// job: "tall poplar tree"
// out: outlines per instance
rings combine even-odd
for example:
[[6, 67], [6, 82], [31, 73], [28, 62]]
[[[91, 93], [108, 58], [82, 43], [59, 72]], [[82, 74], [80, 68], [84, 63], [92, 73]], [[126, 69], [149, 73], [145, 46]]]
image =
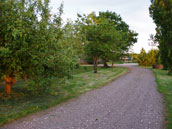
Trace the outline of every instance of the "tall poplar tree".
[[151, 0], [150, 13], [150, 14], [154, 21], [157, 27], [156, 28], [156, 32], [157, 32], [155, 37], [159, 43], [159, 47], [162, 60], [162, 62], [165, 68], [169, 70], [169, 74], [172, 74], [172, 0]]

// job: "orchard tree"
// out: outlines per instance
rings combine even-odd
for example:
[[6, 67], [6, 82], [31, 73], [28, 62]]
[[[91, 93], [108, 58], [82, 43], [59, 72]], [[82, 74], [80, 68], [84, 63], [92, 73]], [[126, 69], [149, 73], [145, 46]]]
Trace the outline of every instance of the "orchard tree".
[[[20, 73], [27, 67], [28, 72], [30, 68], [30, 65], [26, 65], [31, 62], [30, 54], [28, 45], [31, 45], [33, 40], [33, 36], [32, 35], [36, 34], [35, 27], [36, 29], [36, 20], [37, 18], [34, 13], [35, 9], [35, 2], [31, 3], [26, 2], [24, 1], [10, 0], [4, 1], [1, 1], [0, 6], [1, 19], [0, 20], [0, 34], [1, 38], [0, 45], [0, 59], [1, 57], [0, 64], [0, 72], [1, 76], [5, 76], [6, 85], [5, 87], [5, 91], [10, 94], [12, 85], [15, 83], [15, 76]], [[30, 40], [30, 43], [27, 42]]]
[[[107, 66], [106, 62], [111, 60], [112, 62], [120, 56], [128, 51], [129, 47], [134, 44], [137, 40], [136, 38], [137, 34], [137, 33], [132, 32], [129, 29], [127, 24], [121, 20], [120, 16], [117, 16], [116, 13], [112, 13], [107, 11], [106, 13], [100, 11], [98, 16], [94, 13], [89, 14], [88, 16], [84, 15], [83, 16], [79, 15], [78, 16], [78, 21], [76, 21], [80, 24], [81, 28], [83, 34], [84, 32], [85, 40], [85, 51], [88, 56], [92, 56], [93, 61], [94, 65], [94, 72], [96, 73], [97, 71], [98, 59], [103, 59], [104, 61], [104, 65]], [[108, 16], [110, 15], [111, 17]]]
[[105, 50], [101, 53], [101, 59], [103, 59], [104, 67], [106, 68], [110, 67], [107, 65], [107, 61], [111, 61], [112, 62], [112, 66], [113, 68], [114, 61], [119, 59], [120, 56], [122, 56], [123, 50], [122, 52], [121, 45], [125, 42], [122, 39], [123, 33], [122, 33], [118, 31], [110, 25], [109, 25], [106, 27], [107, 31], [108, 32], [105, 32], [107, 36], [107, 38], [109, 41], [107, 42], [107, 46]]
[[93, 61], [94, 67], [94, 73], [97, 73], [98, 60], [99, 60], [103, 51], [105, 51], [106, 44], [101, 40], [103, 35], [104, 27], [103, 25], [90, 25], [86, 27], [84, 33], [86, 34], [86, 38], [88, 41], [88, 43], [86, 43], [85, 48], [85, 53], [89, 56], [91, 56]]
[[63, 43], [64, 48], [65, 46], [64, 50], [66, 48], [70, 48], [74, 51], [72, 51], [72, 55], [75, 55], [77, 58], [76, 59], [80, 58], [83, 54], [84, 52], [83, 44], [82, 43], [82, 36], [80, 32], [80, 27], [76, 24], [69, 20], [67, 22], [62, 29], [63, 30], [63, 34], [61, 39]]
[[96, 16], [95, 13], [92, 13], [88, 15], [89, 16], [83, 15], [84, 16], [78, 15], [79, 18], [78, 21], [80, 20], [80, 23], [79, 21], [81, 27], [81, 31], [84, 35], [85, 40], [84, 44], [85, 52], [87, 55], [92, 57], [94, 66], [94, 73], [98, 73], [97, 72], [98, 59], [102, 59], [105, 54], [109, 54], [110, 53], [109, 51], [113, 52], [112, 47], [113, 46], [112, 43], [119, 41], [119, 37], [116, 36], [120, 35], [118, 31], [109, 24], [109, 21], [105, 18], [101, 18]]
[[[111, 50], [113, 50], [114, 54], [110, 53], [111, 54], [107, 54], [105, 53], [103, 58], [104, 62], [104, 65], [107, 66], [106, 62], [110, 60], [111, 60], [113, 65], [114, 59], [118, 59], [121, 56], [127, 53], [129, 49], [132, 45], [137, 42], [137, 37], [138, 33], [134, 32], [135, 31], [130, 30], [128, 24], [122, 20], [121, 16], [114, 12], [108, 11], [104, 12], [99, 12], [99, 16], [98, 17], [103, 19], [107, 19], [109, 24], [111, 25], [111, 29], [113, 29], [117, 30], [120, 35], [118, 34], [116, 34], [116, 42], [112, 42], [113, 49], [112, 47]], [[107, 55], [112, 55], [110, 56], [105, 56]]]
[[15, 77], [18, 76], [25, 78], [28, 80], [29, 89], [35, 91], [33, 90], [43, 91], [48, 90], [51, 85], [52, 87], [53, 79], [59, 79], [69, 75], [71, 70], [76, 63], [76, 57], [74, 56], [72, 47], [68, 48], [64, 47], [63, 40], [61, 39], [63, 36], [63, 32], [61, 28], [62, 22], [61, 16], [62, 12], [63, 5], [61, 5], [59, 9], [57, 14], [51, 14], [49, 6], [49, 0], [43, 1], [39, 0], [3, 0], [0, 3], [0, 16], [1, 14], [0, 24], [0, 76], [5, 78], [6, 83], [5, 90], [9, 95], [11, 92], [11, 88], [15, 81]]

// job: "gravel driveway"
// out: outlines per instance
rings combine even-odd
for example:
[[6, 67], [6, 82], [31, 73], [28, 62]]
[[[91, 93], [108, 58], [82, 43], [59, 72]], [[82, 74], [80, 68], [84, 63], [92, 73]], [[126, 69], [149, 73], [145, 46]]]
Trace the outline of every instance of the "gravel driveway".
[[157, 91], [155, 80], [152, 71], [147, 69], [130, 66], [131, 71], [127, 74], [104, 87], [88, 92], [82, 95], [76, 99], [73, 99], [65, 103], [61, 104], [57, 106], [41, 112], [34, 114], [22, 119], [20, 119], [1, 128], [6, 129], [162, 129], [163, 123], [163, 104], [161, 95]]

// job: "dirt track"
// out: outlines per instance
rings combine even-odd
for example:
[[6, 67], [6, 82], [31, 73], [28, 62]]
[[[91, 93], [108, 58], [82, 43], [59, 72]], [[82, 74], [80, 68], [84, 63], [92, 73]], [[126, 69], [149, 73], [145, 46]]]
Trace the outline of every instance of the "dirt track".
[[47, 110], [27, 117], [16, 121], [3, 127], [3, 129], [162, 129], [163, 117], [163, 108], [162, 99], [161, 95], [157, 92], [156, 87], [155, 79], [151, 70], [135, 67], [130, 66], [131, 70], [128, 74], [120, 78], [108, 85], [104, 87], [86, 93], [82, 95], [78, 98], [62, 104], [55, 107]]

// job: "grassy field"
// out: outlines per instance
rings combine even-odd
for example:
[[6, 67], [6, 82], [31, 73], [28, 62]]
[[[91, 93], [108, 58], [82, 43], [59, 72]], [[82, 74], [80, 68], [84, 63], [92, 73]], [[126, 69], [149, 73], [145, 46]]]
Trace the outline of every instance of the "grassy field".
[[156, 77], [156, 81], [158, 85], [158, 90], [163, 96], [165, 103], [166, 107], [165, 120], [167, 129], [172, 129], [172, 76], [168, 76], [167, 74], [168, 72], [164, 70], [161, 70], [153, 69], [153, 71]]
[[[93, 68], [88, 66], [82, 66], [74, 72], [74, 74], [73, 78], [66, 80], [65, 84], [61, 86], [58, 86], [58, 94], [50, 95], [51, 94], [46, 94], [39, 96], [35, 95], [31, 93], [26, 90], [26, 87], [24, 87], [24, 82], [22, 82], [18, 83], [13, 86], [14, 95], [11, 99], [5, 100], [1, 98], [0, 99], [0, 126], [1, 126], [6, 123], [12, 121], [16, 119], [24, 116], [28, 114], [36, 112], [56, 105], [60, 103], [70, 99], [78, 96], [83, 93], [96, 88], [100, 87], [104, 85], [123, 74], [127, 72], [128, 70], [127, 68], [117, 67], [111, 68], [107, 68], [107, 69], [99, 67], [98, 69], [98, 73], [96, 74], [93, 73]], [[2, 94], [4, 89], [0, 87], [0, 93]]]
[[[124, 62], [120, 61], [115, 61], [114, 64], [124, 64]], [[112, 64], [112, 62], [107, 62], [107, 64], [111, 66]]]

